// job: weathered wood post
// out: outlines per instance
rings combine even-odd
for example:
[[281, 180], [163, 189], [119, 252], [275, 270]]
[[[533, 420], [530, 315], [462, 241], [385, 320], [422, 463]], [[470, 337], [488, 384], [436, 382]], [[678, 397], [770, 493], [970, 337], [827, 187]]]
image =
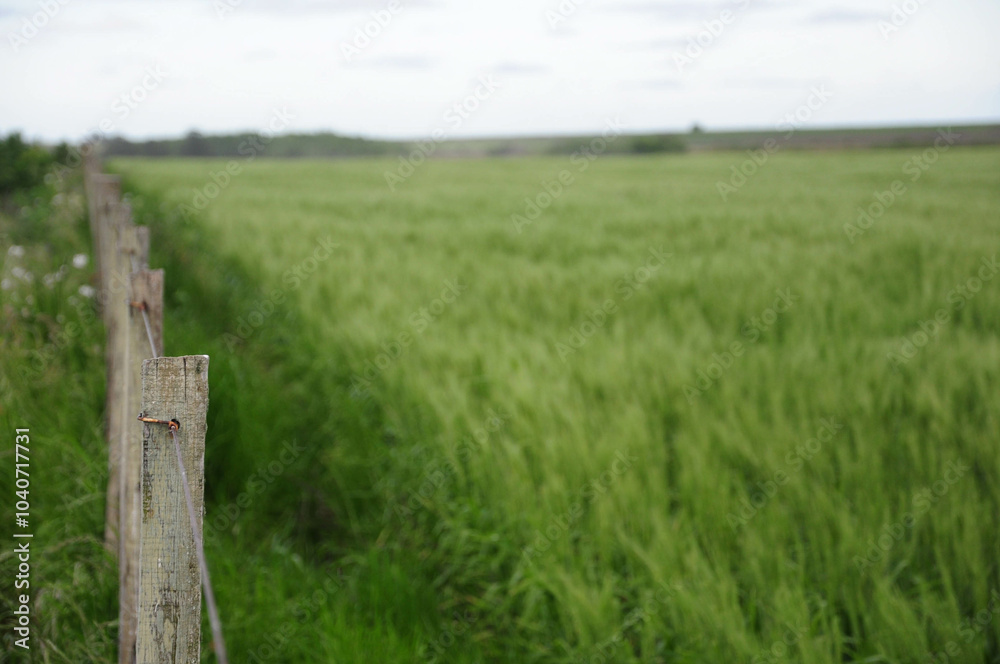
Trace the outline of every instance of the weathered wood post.
[[92, 235], [95, 264], [98, 274], [98, 289], [106, 298], [107, 274], [109, 268], [107, 254], [112, 250], [114, 238], [107, 236], [106, 230], [109, 226], [112, 206], [117, 205], [121, 195], [120, 178], [102, 173], [92, 173], [88, 180], [88, 208]]
[[127, 314], [128, 276], [132, 268], [125, 268], [129, 260], [120, 250], [119, 228], [125, 224], [131, 225], [131, 210], [119, 200], [121, 182], [116, 178], [99, 174], [92, 176], [94, 183], [95, 213], [94, 222], [97, 230], [98, 246], [94, 249], [100, 266], [98, 301], [106, 328], [107, 342], [105, 350], [107, 374], [106, 392], [105, 427], [109, 457], [108, 466], [109, 470], [106, 506], [105, 543], [110, 551], [117, 553], [120, 522], [120, 448], [119, 444], [122, 428], [120, 413], [123, 390], [123, 366], [124, 346], [121, 334]]
[[[141, 664], [198, 664], [200, 660], [201, 575], [192, 525], [201, 532], [204, 488], [204, 457], [208, 395], [208, 355], [148, 359], [142, 363], [142, 411], [147, 418], [154, 418], [163, 422], [144, 424], [141, 490], [141, 508], [139, 626], [137, 637], [137, 661]], [[184, 486], [172, 435], [177, 436], [195, 514], [189, 517]], [[176, 421], [179, 428], [172, 434], [168, 421]]]
[[[119, 581], [119, 664], [131, 664], [135, 662], [138, 613], [141, 507], [142, 427], [135, 417], [142, 409], [142, 361], [162, 354], [162, 308], [164, 276], [163, 270], [140, 270], [131, 274], [124, 364], [125, 370], [125, 387], [121, 410], [122, 414], [120, 488]], [[136, 249], [148, 248], [148, 228], [132, 227], [132, 234], [138, 242]], [[123, 240], [123, 249], [127, 251], [127, 243]], [[140, 256], [140, 263], [145, 264], [144, 256]]]
[[89, 153], [83, 160], [83, 171], [84, 187], [88, 205], [88, 219], [90, 227], [92, 240], [92, 246], [94, 254], [95, 266], [99, 273], [100, 267], [97, 256], [99, 244], [97, 217], [97, 185], [94, 177], [99, 174], [101, 169], [98, 159], [93, 153]]

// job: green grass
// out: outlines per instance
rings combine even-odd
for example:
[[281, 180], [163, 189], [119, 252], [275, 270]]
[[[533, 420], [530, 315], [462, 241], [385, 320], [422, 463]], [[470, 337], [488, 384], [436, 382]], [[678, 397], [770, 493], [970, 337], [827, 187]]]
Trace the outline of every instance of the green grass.
[[[114, 161], [136, 192], [137, 217], [155, 227], [153, 265], [167, 268], [166, 353], [212, 355], [207, 487], [208, 554], [234, 661], [363, 661], [677, 662], [681, 661], [924, 662], [951, 645], [950, 663], [1000, 660], [1000, 574], [998, 413], [1000, 409], [1000, 279], [987, 280], [975, 294], [956, 291], [999, 251], [1000, 149], [952, 149], [913, 182], [903, 166], [916, 152], [777, 153], [724, 203], [716, 186], [746, 154], [596, 159], [583, 173], [567, 158], [428, 162], [390, 194], [383, 174], [399, 165], [390, 161], [248, 163], [204, 210], [188, 221], [178, 212], [226, 161]], [[843, 228], [898, 178], [907, 190], [853, 243]], [[519, 234], [512, 219], [566, 168], [574, 182]], [[907, 338], [920, 344], [908, 361], [891, 361]], [[293, 439], [304, 451], [285, 464], [280, 451]], [[336, 243], [325, 260], [309, 261], [323, 241]], [[87, 531], [99, 533], [99, 505], [95, 505]]]

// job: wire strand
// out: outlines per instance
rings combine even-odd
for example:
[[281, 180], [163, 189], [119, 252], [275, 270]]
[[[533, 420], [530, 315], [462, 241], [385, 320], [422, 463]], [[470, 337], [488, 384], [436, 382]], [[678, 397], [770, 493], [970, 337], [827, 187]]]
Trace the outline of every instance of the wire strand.
[[[151, 329], [150, 319], [148, 313], [147, 308], [144, 304], [141, 309], [148, 340], [150, 345], [151, 352], [151, 356], [155, 358], [159, 357], [154, 341]], [[129, 254], [129, 259], [132, 271], [134, 273], [138, 271], [138, 262], [134, 254]]]
[[152, 357], [155, 358], [159, 357], [154, 341], [147, 309], [143, 306], [142, 310], [142, 314], [149, 343], [150, 343], [151, 353]]

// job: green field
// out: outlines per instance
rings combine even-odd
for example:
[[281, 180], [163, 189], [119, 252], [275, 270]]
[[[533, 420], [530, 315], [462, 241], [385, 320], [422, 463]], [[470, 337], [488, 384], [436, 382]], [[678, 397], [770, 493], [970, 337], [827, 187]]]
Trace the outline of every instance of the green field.
[[[206, 540], [232, 659], [237, 662], [973, 662], [1000, 661], [1000, 278], [1000, 148], [773, 154], [743, 182], [731, 178], [748, 154], [428, 161], [390, 193], [384, 173], [398, 168], [392, 160], [238, 162], [239, 173], [222, 177], [226, 160], [116, 160], [110, 168], [125, 175], [139, 222], [154, 226], [153, 267], [167, 267], [166, 354], [211, 354]], [[81, 522], [99, 536], [102, 507], [95, 497]], [[93, 611], [114, 621], [114, 605]]]

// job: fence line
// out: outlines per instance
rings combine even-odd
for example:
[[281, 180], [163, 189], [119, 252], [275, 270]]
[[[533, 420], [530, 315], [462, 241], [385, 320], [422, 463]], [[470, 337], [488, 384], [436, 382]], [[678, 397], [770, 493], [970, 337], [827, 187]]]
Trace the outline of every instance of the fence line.
[[[104, 427], [108, 446], [108, 476], [105, 543], [119, 563], [119, 664], [195, 664], [200, 661], [201, 584], [209, 581], [201, 547], [208, 356], [163, 358], [163, 270], [148, 270], [149, 229], [134, 225], [130, 206], [121, 199], [121, 178], [101, 173], [96, 157], [86, 160], [84, 178], [100, 295], [98, 301], [106, 332], [107, 389]], [[218, 661], [226, 663], [225, 650], [210, 586], [205, 585]], [[176, 489], [187, 481], [183, 494]], [[147, 415], [139, 423], [137, 413]]]

